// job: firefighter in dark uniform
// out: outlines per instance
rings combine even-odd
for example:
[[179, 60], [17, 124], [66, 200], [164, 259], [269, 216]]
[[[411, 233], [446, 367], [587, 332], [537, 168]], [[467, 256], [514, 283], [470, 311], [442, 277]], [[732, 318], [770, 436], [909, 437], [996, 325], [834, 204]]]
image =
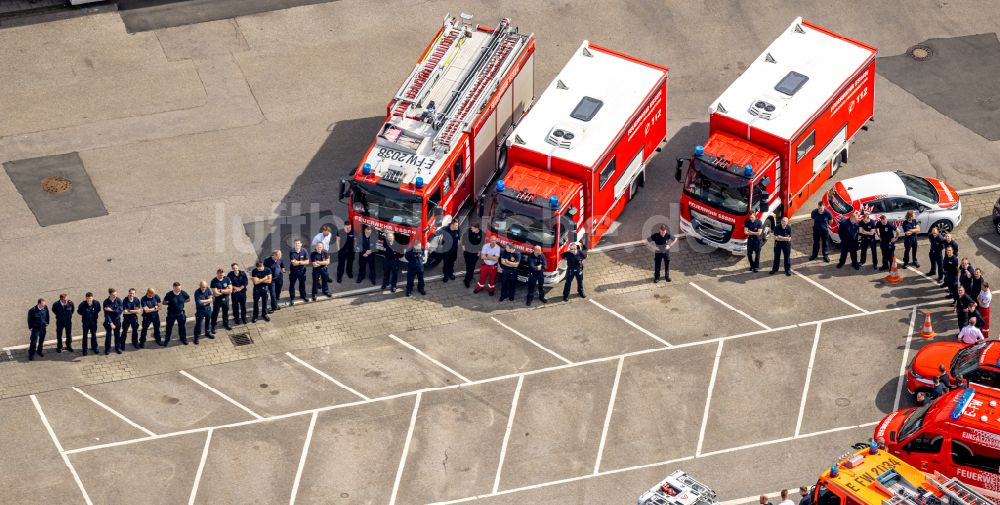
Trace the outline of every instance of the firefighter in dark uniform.
[[813, 223], [813, 240], [812, 253], [809, 259], [815, 261], [820, 251], [820, 246], [822, 246], [822, 254], [825, 262], [829, 262], [828, 246], [829, 228], [829, 224], [833, 219], [831, 212], [825, 208], [825, 204], [821, 201], [817, 203], [817, 208], [812, 211], [811, 216]]
[[857, 260], [858, 238], [858, 221], [856, 213], [852, 213], [849, 217], [842, 218], [839, 222], [838, 233], [840, 240], [840, 258], [836, 268], [842, 268], [844, 265], [848, 256], [850, 256], [852, 267], [857, 270], [861, 268]]
[[936, 277], [939, 282], [941, 281], [941, 275], [943, 255], [943, 237], [937, 227], [932, 227], [928, 233], [929, 257], [931, 268], [927, 275], [933, 278]]
[[[393, 232], [387, 232], [382, 240], [382, 244], [384, 252], [383, 269], [383, 278], [381, 290], [390, 289], [392, 293], [396, 293], [400, 263], [400, 259], [403, 254], [402, 245], [395, 241], [395, 237]], [[415, 236], [412, 240], [418, 240]]]
[[264, 260], [264, 267], [271, 272], [271, 282], [269, 286], [270, 312], [280, 310], [278, 303], [283, 285], [283, 275], [285, 272], [284, 263], [282, 260], [282, 254], [280, 250], [274, 250], [271, 256]]
[[407, 262], [407, 275], [405, 295], [410, 297], [414, 287], [414, 280], [417, 279], [417, 291], [422, 295], [426, 295], [424, 281], [424, 273], [423, 250], [419, 239], [415, 237], [410, 248], [406, 249], [404, 256]]
[[882, 257], [882, 264], [879, 270], [884, 271], [889, 269], [894, 256], [895, 244], [897, 229], [896, 225], [888, 220], [886, 215], [882, 214], [880, 217], [878, 228], [879, 241]]
[[[250, 274], [253, 285], [253, 312], [251, 322], [256, 323], [258, 317], [262, 317], [266, 321], [270, 321], [268, 314], [268, 295], [270, 291], [270, 285], [272, 281], [272, 271], [264, 267], [263, 262], [258, 260], [255, 265], [256, 267]], [[316, 247], [320, 248], [323, 246], [319, 245]], [[315, 290], [313, 294], [315, 297]]]
[[461, 244], [465, 263], [466, 271], [464, 279], [464, 283], [467, 288], [471, 286], [483, 243], [483, 233], [478, 222], [472, 222], [466, 232]]
[[358, 275], [355, 283], [361, 283], [367, 275], [372, 285], [376, 284], [375, 263], [375, 255], [376, 239], [373, 235], [373, 229], [368, 226], [364, 226], [362, 235], [357, 242], [358, 266]]
[[539, 299], [543, 304], [547, 302], [543, 291], [544, 285], [544, 275], [547, 265], [545, 257], [540, 246], [536, 245], [533, 249], [532, 253], [527, 257], [526, 262], [528, 269], [527, 294], [526, 305], [530, 306], [536, 291]]
[[153, 288], [148, 288], [146, 293], [140, 300], [142, 311], [142, 322], [140, 340], [140, 347], [144, 347], [149, 327], [152, 326], [154, 338], [158, 345], [162, 345], [162, 341], [160, 331], [160, 321], [159, 312], [162, 307], [160, 298]]
[[112, 337], [116, 353], [121, 354], [124, 341], [121, 334], [121, 317], [123, 310], [122, 301], [117, 295], [117, 291], [113, 288], [108, 289], [109, 296], [105, 299], [102, 305], [104, 314], [104, 321], [103, 325], [105, 330], [104, 354], [109, 355], [112, 344]]
[[587, 256], [586, 250], [582, 248], [578, 242], [574, 242], [569, 245], [569, 250], [562, 254], [561, 258], [566, 261], [567, 268], [566, 277], [564, 283], [563, 300], [568, 301], [572, 283], [575, 280], [577, 284], [577, 290], [580, 297], [587, 298], [584, 291], [583, 278], [584, 261]]
[[312, 269], [312, 283], [311, 296], [313, 301], [316, 301], [319, 290], [328, 297], [332, 296], [329, 287], [329, 283], [328, 266], [330, 262], [330, 257], [328, 252], [326, 251], [322, 242], [318, 242], [315, 246], [315, 250], [311, 253], [310, 258]]
[[959, 279], [960, 263], [957, 256], [953, 252], [952, 247], [945, 247], [945, 255], [942, 261], [942, 267], [943, 285], [949, 290], [949, 295], [953, 301], [957, 299], [957, 289], [959, 286]]
[[750, 271], [755, 272], [759, 271], [760, 261], [760, 254], [762, 245], [763, 223], [761, 219], [754, 214], [750, 214], [744, 222], [744, 230], [747, 236], [747, 257], [749, 264]]
[[214, 301], [214, 297], [212, 291], [209, 287], [207, 281], [200, 281], [199, 288], [194, 292], [195, 313], [194, 344], [198, 345], [203, 328], [205, 337], [214, 339], [211, 330], [210, 320], [212, 312], [212, 305]]
[[501, 276], [501, 286], [499, 302], [503, 302], [506, 298], [513, 302], [515, 296], [517, 277], [517, 270], [521, 260], [521, 256], [520, 252], [516, 251], [512, 243], [508, 242], [500, 256]]
[[306, 267], [310, 264], [309, 253], [302, 245], [302, 240], [295, 240], [293, 247], [289, 252], [289, 262], [290, 266], [289, 281], [289, 306], [294, 305], [295, 293], [295, 288], [298, 283], [300, 298], [305, 302], [309, 302], [306, 293]]
[[122, 347], [124, 347], [124, 343], [128, 336], [130, 327], [132, 333], [131, 344], [135, 350], [141, 348], [138, 332], [139, 328], [139, 315], [141, 312], [141, 304], [139, 299], [136, 295], [136, 290], [133, 288], [128, 290], [128, 296], [122, 300], [123, 314], [122, 343]]
[[670, 250], [677, 240], [668, 230], [666, 224], [660, 224], [657, 232], [652, 234], [647, 240], [655, 245], [654, 260], [654, 283], [658, 283], [661, 273], [661, 263], [663, 263], [665, 280], [671, 282], [669, 271], [670, 259]]
[[459, 229], [459, 224], [457, 220], [452, 219], [447, 226], [437, 230], [434, 235], [441, 236], [442, 240], [439, 249], [441, 253], [443, 261], [442, 274], [443, 272], [443, 282], [447, 282], [450, 280], [455, 280], [454, 269], [461, 243], [461, 233]]
[[917, 257], [917, 245], [918, 233], [921, 231], [919, 222], [916, 221], [914, 211], [910, 210], [906, 212], [902, 226], [904, 249], [903, 268], [908, 267], [912, 259], [912, 263], [916, 268], [920, 268]]
[[210, 333], [214, 335], [218, 324], [218, 317], [221, 311], [222, 319], [222, 325], [227, 330], [231, 330], [228, 321], [230, 298], [232, 292], [232, 288], [230, 279], [224, 275], [224, 271], [221, 268], [217, 270], [217, 275], [210, 283], [210, 288], [212, 292], [213, 298], [211, 317]]
[[341, 283], [345, 272], [348, 278], [353, 278], [353, 270], [355, 246], [355, 233], [351, 222], [345, 222], [343, 228], [338, 234], [336, 239], [337, 249], [337, 262], [336, 279], [337, 283]]
[[232, 290], [230, 297], [232, 305], [233, 319], [235, 324], [247, 324], [247, 295], [246, 291], [249, 284], [249, 280], [245, 272], [242, 272], [238, 263], [231, 263], [231, 271], [227, 274]]
[[28, 353], [28, 357], [29, 361], [33, 361], [36, 353], [40, 357], [44, 357], [43, 346], [47, 327], [50, 321], [50, 315], [45, 298], [39, 298], [36, 305], [29, 309], [27, 316], [27, 323], [30, 333]]
[[77, 312], [81, 317], [82, 329], [83, 333], [82, 340], [82, 355], [87, 356], [88, 344], [87, 336], [90, 335], [90, 348], [96, 354], [98, 351], [96, 333], [99, 315], [102, 311], [100, 304], [95, 300], [92, 292], [87, 292], [85, 296], [85, 301], [81, 302], [77, 308]]
[[867, 254], [870, 250], [872, 258], [872, 264], [874, 269], [878, 268], [877, 250], [878, 248], [878, 224], [876, 220], [871, 217], [870, 213], [865, 212], [862, 220], [858, 223], [861, 240], [860, 264], [863, 265], [867, 262]]
[[57, 353], [61, 353], [63, 344], [63, 335], [65, 332], [65, 345], [68, 352], [73, 352], [72, 345], [72, 319], [75, 312], [75, 306], [66, 293], [61, 293], [58, 300], [51, 308], [52, 314], [55, 318], [56, 325]]
[[167, 307], [166, 326], [165, 338], [162, 345], [165, 347], [169, 345], [174, 324], [178, 324], [178, 331], [180, 339], [183, 345], [188, 345], [186, 335], [186, 320], [185, 305], [190, 299], [189, 294], [182, 290], [180, 282], [174, 282], [172, 291], [168, 292], [164, 297], [163, 302]]
[[[777, 272], [780, 264], [782, 255], [784, 255], [784, 270], [787, 276], [791, 276], [790, 265], [790, 260], [792, 232], [788, 217], [782, 217], [780, 223], [776, 225], [773, 233], [774, 239], [774, 256], [772, 268], [769, 274], [773, 275]], [[814, 238], [815, 236], [815, 228], [814, 230]]]

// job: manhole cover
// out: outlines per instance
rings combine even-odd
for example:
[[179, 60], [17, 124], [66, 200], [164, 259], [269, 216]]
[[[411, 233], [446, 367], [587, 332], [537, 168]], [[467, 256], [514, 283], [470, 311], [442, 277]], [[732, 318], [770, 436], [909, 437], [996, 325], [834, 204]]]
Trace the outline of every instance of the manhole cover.
[[915, 45], [908, 50], [908, 54], [915, 60], [920, 61], [924, 61], [928, 59], [933, 56], [933, 50], [929, 46], [923, 45]]
[[839, 407], [845, 407], [850, 405], [850, 400], [842, 397], [835, 400], [835, 404]]
[[68, 179], [59, 176], [45, 177], [41, 182], [41, 188], [45, 193], [52, 194], [59, 194], [69, 192], [72, 188], [72, 182]]
[[235, 333], [230, 335], [230, 340], [234, 346], [243, 346], [253, 344], [253, 340], [248, 333]]

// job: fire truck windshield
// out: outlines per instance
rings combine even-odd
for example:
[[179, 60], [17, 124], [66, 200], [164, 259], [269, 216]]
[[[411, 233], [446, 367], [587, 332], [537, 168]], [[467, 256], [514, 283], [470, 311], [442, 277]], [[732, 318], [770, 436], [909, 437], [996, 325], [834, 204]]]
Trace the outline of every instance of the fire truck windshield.
[[416, 196], [406, 195], [397, 191], [365, 184], [356, 184], [353, 196], [353, 207], [354, 211], [378, 220], [408, 227], [420, 227], [422, 203]]
[[747, 215], [749, 208], [750, 185], [747, 179], [724, 171], [712, 166], [698, 158], [694, 158], [688, 171], [687, 180], [684, 186], [684, 192], [691, 198], [734, 215]]
[[922, 425], [927, 412], [932, 403], [929, 403], [913, 410], [901, 426], [898, 434], [896, 438], [897, 441], [902, 441], [908, 438], [917, 432]]
[[495, 203], [490, 221], [490, 230], [499, 235], [512, 240], [548, 247], [554, 246], [556, 238], [555, 223], [551, 211], [531, 204], [523, 203], [504, 195], [498, 195]]

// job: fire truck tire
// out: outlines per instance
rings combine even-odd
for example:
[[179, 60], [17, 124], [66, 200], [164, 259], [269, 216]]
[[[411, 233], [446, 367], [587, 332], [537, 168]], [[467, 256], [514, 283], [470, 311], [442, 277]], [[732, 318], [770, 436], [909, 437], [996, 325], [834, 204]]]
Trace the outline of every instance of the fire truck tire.
[[953, 231], [953, 225], [951, 221], [944, 219], [937, 221], [932, 224], [932, 228], [937, 227], [940, 233], [947, 233]]
[[507, 147], [504, 143], [500, 148], [497, 161], [497, 173], [502, 175], [506, 173], [508, 157]]
[[843, 151], [836, 154], [831, 161], [831, 166], [830, 173], [831, 177], [836, 174], [840, 167], [842, 163]]
[[765, 221], [761, 236], [761, 241], [762, 245], [766, 243], [770, 237], [774, 228], [775, 221], [773, 217], [768, 217]]

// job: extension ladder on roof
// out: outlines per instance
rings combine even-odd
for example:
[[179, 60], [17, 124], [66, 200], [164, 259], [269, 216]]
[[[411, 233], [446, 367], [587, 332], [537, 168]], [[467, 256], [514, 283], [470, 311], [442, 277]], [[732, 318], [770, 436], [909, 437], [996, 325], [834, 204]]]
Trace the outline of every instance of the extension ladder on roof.
[[984, 497], [965, 484], [961, 482], [956, 478], [953, 478], [938, 484], [940, 488], [945, 494], [949, 496], [951, 504], [964, 505], [995, 505], [994, 502]]
[[402, 116], [410, 106], [418, 100], [421, 92], [427, 85], [433, 83], [442, 71], [446, 61], [452, 51], [459, 46], [458, 41], [463, 35], [464, 29], [453, 17], [446, 21], [445, 28], [428, 53], [427, 57], [419, 63], [394, 98], [395, 102], [392, 107], [392, 116]]

